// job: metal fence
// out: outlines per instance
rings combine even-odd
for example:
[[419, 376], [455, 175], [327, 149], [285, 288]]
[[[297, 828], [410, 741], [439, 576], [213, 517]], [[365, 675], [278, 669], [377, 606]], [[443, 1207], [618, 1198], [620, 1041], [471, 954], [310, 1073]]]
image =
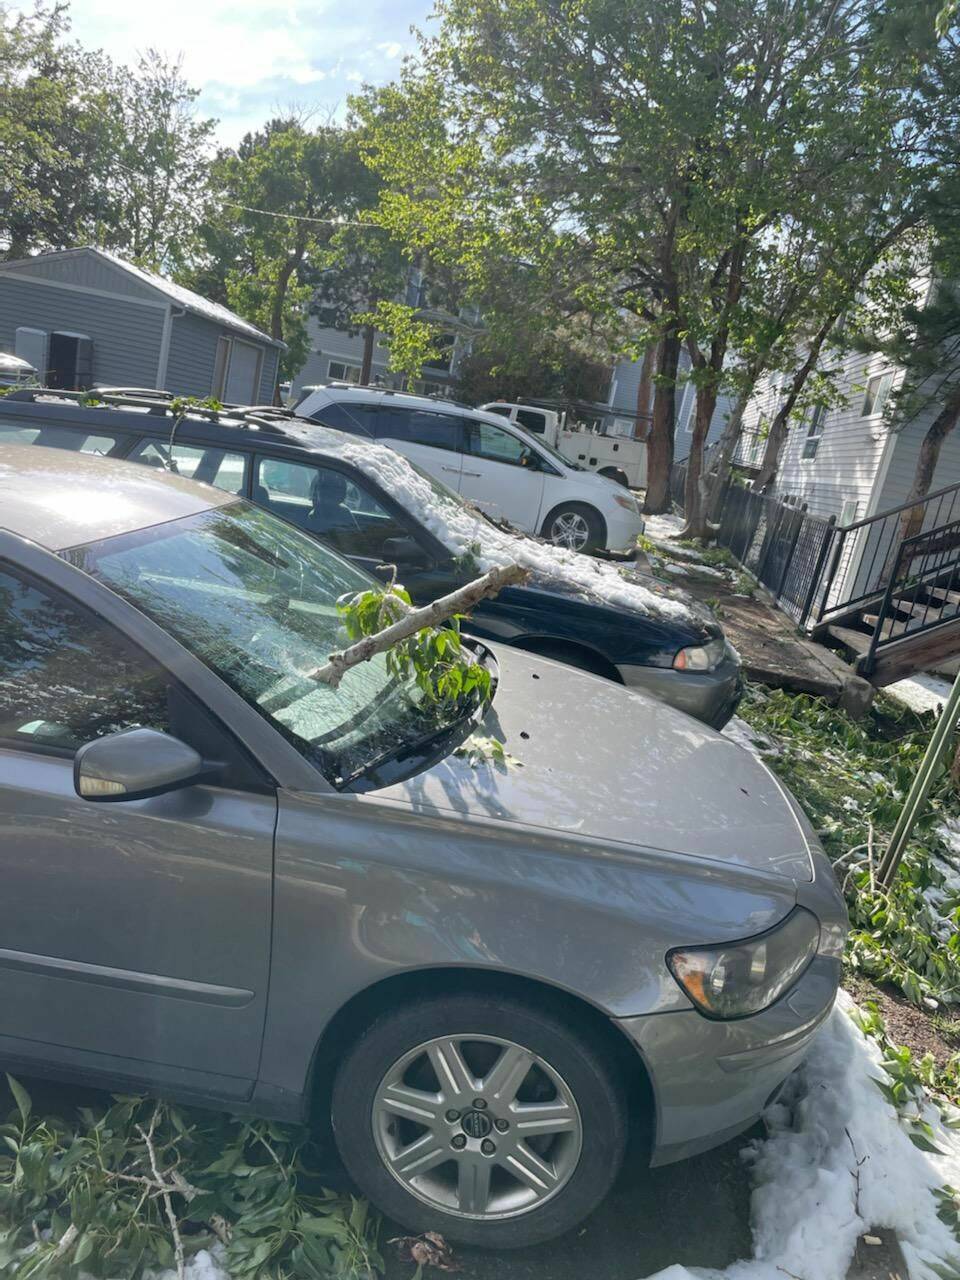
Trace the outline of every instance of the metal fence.
[[[800, 508], [756, 493], [741, 484], [730, 482], [725, 486], [716, 508], [719, 512], [718, 543], [726, 548], [772, 592], [781, 607], [802, 626], [821, 603], [825, 568], [834, 532], [835, 520], [813, 516]], [[676, 506], [683, 508], [687, 463], [674, 463], [670, 477], [670, 496]]]

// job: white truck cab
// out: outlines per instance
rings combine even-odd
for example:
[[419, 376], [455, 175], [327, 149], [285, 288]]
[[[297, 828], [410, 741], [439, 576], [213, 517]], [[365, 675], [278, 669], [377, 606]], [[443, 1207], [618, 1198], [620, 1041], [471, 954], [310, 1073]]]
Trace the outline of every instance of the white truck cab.
[[568, 420], [566, 414], [550, 408], [496, 400], [482, 406], [485, 411], [499, 415], [539, 436], [571, 462], [587, 470], [611, 479], [631, 489], [646, 488], [646, 444], [627, 435], [605, 434]]

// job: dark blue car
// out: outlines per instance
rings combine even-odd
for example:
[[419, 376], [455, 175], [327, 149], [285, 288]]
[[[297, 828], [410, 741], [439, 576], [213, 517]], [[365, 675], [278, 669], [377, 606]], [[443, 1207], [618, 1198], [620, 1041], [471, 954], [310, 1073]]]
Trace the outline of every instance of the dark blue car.
[[415, 601], [423, 603], [464, 584], [490, 564], [517, 560], [532, 570], [528, 585], [510, 588], [476, 608], [466, 629], [479, 636], [526, 649], [639, 689], [720, 728], [732, 715], [743, 687], [739, 660], [710, 611], [625, 565], [600, 561], [523, 536], [495, 523], [393, 451], [270, 409], [217, 412], [198, 408], [176, 418], [160, 393], [99, 394], [109, 402], [92, 408], [50, 392], [16, 391], [0, 400], [0, 442], [22, 442], [100, 453], [169, 469], [249, 498], [328, 543], [382, 579], [393, 567]]

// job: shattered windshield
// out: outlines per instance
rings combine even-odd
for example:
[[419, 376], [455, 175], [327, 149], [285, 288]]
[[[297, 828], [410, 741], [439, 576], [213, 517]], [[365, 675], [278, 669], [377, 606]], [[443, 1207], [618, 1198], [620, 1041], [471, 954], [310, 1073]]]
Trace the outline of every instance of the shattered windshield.
[[335, 651], [350, 643], [336, 609], [338, 598], [377, 586], [367, 574], [266, 512], [245, 503], [236, 503], [133, 533], [110, 538], [66, 553], [75, 564], [97, 577], [168, 631], [286, 735], [337, 786], [392, 750], [444, 726], [443, 715], [453, 724], [456, 715], [427, 701], [412, 678], [389, 674], [383, 653], [348, 670], [336, 690], [311, 674]]

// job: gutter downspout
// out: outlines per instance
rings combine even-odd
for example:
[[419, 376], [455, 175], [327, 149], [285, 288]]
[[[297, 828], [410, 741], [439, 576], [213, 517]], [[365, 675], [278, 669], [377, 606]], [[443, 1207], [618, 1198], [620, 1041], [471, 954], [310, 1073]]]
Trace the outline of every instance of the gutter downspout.
[[[167, 305], [164, 319], [159, 352], [156, 382], [156, 389], [165, 390], [172, 333], [172, 326], [175, 308], [172, 303]], [[186, 308], [177, 308], [176, 313], [177, 318], [184, 316], [186, 312]]]

